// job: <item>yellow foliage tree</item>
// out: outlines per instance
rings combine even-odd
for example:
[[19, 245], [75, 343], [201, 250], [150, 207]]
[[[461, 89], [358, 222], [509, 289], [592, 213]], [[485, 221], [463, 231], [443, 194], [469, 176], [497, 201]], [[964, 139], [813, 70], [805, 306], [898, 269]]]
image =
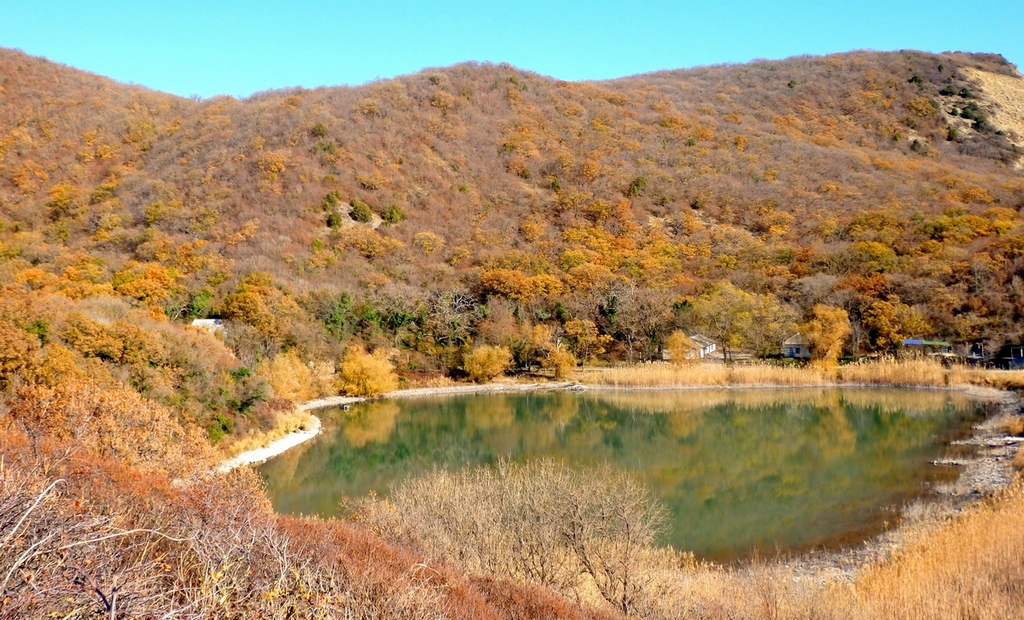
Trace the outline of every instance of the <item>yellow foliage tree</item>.
[[545, 352], [541, 359], [541, 366], [553, 370], [555, 379], [565, 379], [577, 364], [577, 361], [571, 352], [557, 343], [551, 343], [546, 347]]
[[83, 381], [87, 379], [87, 373], [79, 367], [74, 352], [57, 342], [53, 342], [46, 345], [41, 351], [41, 359], [38, 365], [32, 368], [30, 375], [32, 382], [52, 388], [69, 381]]
[[555, 337], [554, 331], [546, 325], [540, 324], [534, 327], [530, 336], [530, 344], [534, 352], [531, 356], [538, 361], [543, 368], [552, 369], [556, 379], [565, 378], [577, 364], [576, 358], [563, 344], [560, 339]]
[[507, 347], [483, 345], [474, 349], [465, 356], [463, 366], [472, 381], [479, 383], [489, 381], [503, 374], [510, 367], [512, 360], [512, 355]]
[[350, 347], [344, 359], [341, 364], [339, 382], [340, 389], [346, 394], [352, 396], [375, 396], [395, 390], [398, 386], [398, 378], [386, 352], [378, 349], [372, 353], [368, 353], [361, 347]]
[[480, 277], [481, 286], [485, 292], [520, 302], [528, 302], [535, 292], [534, 285], [530, 278], [520, 271], [511, 269], [498, 268], [483, 272]]
[[604, 353], [606, 345], [612, 341], [612, 336], [601, 334], [593, 321], [582, 319], [576, 319], [567, 322], [564, 327], [566, 336], [569, 340], [573, 355], [585, 363]]
[[0, 388], [4, 388], [32, 365], [39, 347], [39, 339], [35, 336], [26, 332], [8, 321], [0, 321]]
[[680, 330], [676, 330], [667, 337], [664, 344], [664, 348], [669, 354], [671, 363], [680, 365], [694, 363], [700, 359], [697, 353], [700, 347], [684, 332]]
[[310, 368], [302, 362], [295, 350], [291, 350], [287, 352], [279, 354], [271, 360], [265, 360], [256, 366], [256, 375], [267, 381], [277, 397], [296, 402], [306, 401], [318, 396]]
[[799, 326], [800, 332], [809, 340], [813, 360], [826, 365], [834, 365], [842, 351], [843, 345], [851, 333], [851, 328], [848, 314], [845, 310], [821, 304], [813, 306], [810, 318]]

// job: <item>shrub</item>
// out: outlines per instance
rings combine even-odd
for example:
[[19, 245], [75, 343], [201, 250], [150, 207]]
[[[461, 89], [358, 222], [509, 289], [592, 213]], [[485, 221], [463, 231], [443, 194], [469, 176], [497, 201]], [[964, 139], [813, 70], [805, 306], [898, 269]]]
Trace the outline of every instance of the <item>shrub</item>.
[[641, 195], [647, 184], [647, 180], [643, 175], [634, 179], [627, 190], [627, 196], [634, 197]]
[[334, 210], [342, 204], [340, 192], [335, 191], [330, 191], [324, 198], [321, 203], [322, 210], [329, 211]]
[[350, 216], [356, 221], [364, 223], [369, 223], [373, 217], [373, 212], [369, 206], [358, 198], [354, 198], [350, 203], [351, 207]]
[[269, 384], [277, 397], [295, 402], [299, 402], [309, 400], [319, 395], [315, 387], [312, 373], [309, 367], [303, 363], [295, 351], [291, 350], [285, 353], [280, 353], [271, 360], [265, 360], [258, 365], [255, 373]]
[[577, 361], [573, 354], [563, 347], [553, 343], [548, 343], [545, 348], [540, 361], [542, 367], [553, 370], [555, 379], [564, 379], [575, 368]]
[[583, 472], [549, 460], [520, 464], [501, 462], [494, 468], [484, 467], [455, 473], [439, 470], [405, 482], [393, 490], [390, 502], [366, 501], [360, 516], [384, 535], [414, 541], [429, 551], [464, 568], [468, 573], [514, 579], [550, 586], [571, 596], [583, 580], [624, 615], [635, 612], [640, 602], [654, 593], [650, 590], [656, 573], [670, 566], [675, 556], [670, 550], [657, 551], [654, 544], [665, 523], [666, 511], [634, 477], [605, 465]]
[[512, 360], [512, 355], [507, 347], [484, 345], [474, 349], [465, 356], [463, 367], [471, 380], [479, 383], [489, 381], [503, 374], [510, 367]]
[[361, 347], [350, 347], [341, 365], [339, 384], [341, 391], [350, 396], [375, 396], [395, 390], [398, 385], [398, 379], [395, 373], [393, 364], [389, 361], [387, 353], [381, 349], [369, 354]]
[[404, 211], [398, 204], [391, 204], [381, 215], [382, 218], [385, 224], [390, 225], [396, 224], [404, 220], [406, 216]]

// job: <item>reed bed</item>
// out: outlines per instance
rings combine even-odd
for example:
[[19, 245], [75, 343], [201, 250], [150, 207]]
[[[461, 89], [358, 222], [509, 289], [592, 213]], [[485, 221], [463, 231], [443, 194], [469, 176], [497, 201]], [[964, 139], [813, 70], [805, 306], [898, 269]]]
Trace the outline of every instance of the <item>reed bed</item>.
[[666, 620], [685, 617], [760, 620], [816, 619], [823, 620], [943, 620], [1020, 618], [1024, 603], [1024, 490], [1018, 482], [997, 496], [940, 525], [922, 524], [919, 530], [908, 532], [906, 545], [890, 558], [853, 567], [854, 573], [845, 575], [834, 569], [797, 568], [790, 563], [754, 560], [739, 567], [729, 568], [695, 562], [653, 577], [651, 596], [646, 600], [639, 616], [656, 620]]
[[752, 385], [798, 386], [830, 385], [835, 383], [834, 374], [827, 370], [809, 367], [789, 367], [765, 364], [734, 365], [712, 364], [677, 365], [659, 362], [640, 365], [582, 372], [578, 378], [582, 383], [627, 388], [639, 388]]
[[1024, 389], [1024, 370], [999, 370], [964, 367], [954, 367], [949, 372], [949, 385], [976, 385], [1008, 390], [1019, 390]]
[[935, 361], [924, 359], [914, 359], [900, 360], [883, 358], [878, 360], [859, 362], [839, 367], [838, 372], [840, 381], [847, 383], [902, 386], [926, 386], [935, 387], [947, 385], [947, 369]]
[[885, 619], [920, 618], [973, 618], [981, 620], [1021, 617], [1024, 600], [1024, 488], [1018, 483], [1005, 491], [996, 499], [975, 507], [967, 514], [905, 549], [891, 560], [868, 569], [855, 583], [855, 593], [865, 609], [867, 617]]
[[624, 388], [658, 388], [734, 386], [783, 386], [792, 387], [852, 384], [904, 387], [950, 387], [974, 385], [1002, 389], [1024, 389], [1024, 371], [1005, 371], [955, 366], [949, 369], [937, 361], [926, 359], [888, 359], [884, 358], [833, 367], [810, 364], [803, 366], [783, 366], [766, 363], [744, 364], [698, 364], [682, 365], [660, 362], [581, 372], [577, 378], [581, 383]]

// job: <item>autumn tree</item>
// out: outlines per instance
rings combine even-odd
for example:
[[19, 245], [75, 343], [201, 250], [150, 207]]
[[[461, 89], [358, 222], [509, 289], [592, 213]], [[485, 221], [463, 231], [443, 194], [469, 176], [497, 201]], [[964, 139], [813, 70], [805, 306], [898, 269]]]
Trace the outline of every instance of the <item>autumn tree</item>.
[[735, 348], [751, 348], [756, 355], [763, 355], [778, 352], [782, 342], [795, 328], [795, 312], [770, 293], [761, 294], [749, 293], [736, 287], [728, 281], [721, 281], [701, 296], [693, 303], [693, 317], [696, 324], [706, 333], [720, 343], [727, 361]]
[[607, 345], [612, 341], [612, 337], [601, 333], [594, 322], [586, 319], [574, 319], [565, 323], [564, 332], [569, 344], [570, 350], [579, 361], [585, 364], [604, 353]]
[[508, 348], [499, 346], [482, 345], [465, 354], [463, 366], [471, 381], [479, 383], [487, 382], [505, 373], [512, 363], [512, 355]]
[[865, 310], [862, 317], [865, 328], [867, 328], [870, 340], [876, 350], [894, 352], [900, 347], [905, 339], [924, 336], [930, 331], [930, 325], [920, 312], [911, 306], [904, 304], [895, 296], [886, 300], [876, 300]]
[[341, 391], [350, 396], [377, 396], [395, 390], [398, 386], [398, 379], [393, 366], [386, 351], [380, 349], [368, 354], [362, 347], [354, 346], [349, 348], [340, 366], [339, 379], [339, 387]]
[[4, 389], [9, 385], [20, 375], [29, 369], [35, 362], [36, 354], [40, 347], [38, 337], [25, 331], [5, 320], [0, 320], [0, 389]]
[[680, 365], [699, 361], [699, 357], [698, 352], [700, 348], [686, 333], [681, 330], [676, 330], [669, 335], [665, 342], [664, 348], [669, 355], [672, 363]]
[[817, 303], [812, 309], [808, 320], [800, 324], [798, 330], [809, 340], [813, 360], [819, 363], [827, 365], [835, 365], [842, 351], [844, 344], [851, 334], [851, 328], [848, 314], [845, 310]]
[[320, 396], [310, 367], [300, 359], [295, 349], [277, 355], [271, 360], [265, 360], [259, 363], [256, 368], [256, 374], [267, 382], [273, 390], [276, 397], [297, 402], [305, 401]]
[[670, 332], [677, 319], [673, 309], [674, 299], [669, 291], [626, 284], [614, 288], [600, 311], [608, 324], [608, 331], [627, 347], [629, 361], [653, 359], [661, 351], [664, 336]]
[[577, 360], [554, 329], [544, 323], [534, 326], [531, 333], [530, 342], [534, 353], [533, 358], [539, 363], [542, 368], [552, 370], [555, 379], [564, 379], [576, 366]]

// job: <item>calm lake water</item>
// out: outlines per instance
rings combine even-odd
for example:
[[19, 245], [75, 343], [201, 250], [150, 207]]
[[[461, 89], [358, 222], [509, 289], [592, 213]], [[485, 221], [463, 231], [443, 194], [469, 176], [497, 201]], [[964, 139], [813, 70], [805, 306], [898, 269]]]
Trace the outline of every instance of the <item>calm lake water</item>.
[[963, 434], [994, 406], [953, 392], [853, 389], [803, 389], [799, 390], [729, 390], [495, 394], [380, 401], [318, 412], [324, 424], [323, 434], [260, 467], [277, 512], [334, 515], [343, 496], [386, 495], [394, 482], [440, 467], [452, 469], [493, 463], [499, 459], [553, 458], [583, 467], [604, 461], [634, 473], [668, 506], [672, 522], [664, 541], [708, 559], [725, 560], [747, 556], [756, 549], [761, 553], [839, 545], [866, 539], [894, 521], [900, 507], [939, 480], [955, 478], [956, 469], [931, 465], [953, 437]]

